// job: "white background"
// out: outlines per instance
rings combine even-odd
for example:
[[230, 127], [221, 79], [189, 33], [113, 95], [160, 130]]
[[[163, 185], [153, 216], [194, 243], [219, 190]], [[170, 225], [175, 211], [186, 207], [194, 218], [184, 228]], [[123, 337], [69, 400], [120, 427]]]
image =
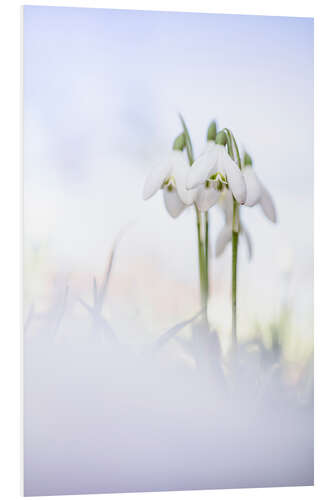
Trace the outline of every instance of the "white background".
[[[333, 343], [330, 328], [332, 261], [333, 251], [332, 225], [330, 221], [333, 171], [332, 139], [333, 133], [331, 122], [333, 114], [332, 103], [333, 82], [332, 73], [332, 9], [329, 1], [255, 1], [176, 1], [88, 1], [40, 2], [29, 1], [31, 5], [60, 5], [90, 7], [105, 7], [187, 11], [315, 17], [315, 67], [316, 75], [315, 98], [315, 352], [316, 359], [315, 370], [316, 393], [315, 420], [315, 488], [297, 488], [250, 490], [226, 490], [211, 492], [195, 492], [128, 494], [126, 498], [220, 498], [280, 498], [327, 498], [333, 497], [333, 479], [331, 471], [333, 442], [332, 433], [333, 415], [332, 406], [332, 357]], [[21, 15], [20, 2], [15, 0], [3, 0], [1, 4], [0, 49], [1, 72], [0, 79], [0, 145], [1, 191], [0, 199], [1, 235], [0, 302], [1, 306], [0, 353], [0, 382], [1, 386], [0, 411], [0, 488], [1, 498], [12, 500], [20, 496], [20, 376], [21, 278], [21, 214], [22, 210], [21, 167], [21, 86], [20, 81]], [[102, 498], [91, 494], [89, 498]], [[123, 498], [114, 494], [111, 498]]]

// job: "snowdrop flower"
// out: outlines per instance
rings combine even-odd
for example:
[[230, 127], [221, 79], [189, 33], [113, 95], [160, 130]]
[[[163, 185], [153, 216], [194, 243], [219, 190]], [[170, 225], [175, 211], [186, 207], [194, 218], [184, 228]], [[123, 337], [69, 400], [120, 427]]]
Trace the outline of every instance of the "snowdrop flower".
[[152, 169], [146, 179], [143, 190], [143, 199], [146, 200], [153, 196], [158, 191], [162, 188], [165, 206], [169, 214], [174, 218], [179, 216], [187, 206], [192, 204], [197, 194], [197, 190], [187, 190], [185, 185], [189, 167], [187, 163], [186, 158], [183, 152], [185, 145], [185, 141], [184, 134], [180, 134], [174, 141], [173, 148], [168, 157], [159, 166]]
[[259, 202], [259, 203], [266, 217], [274, 223], [278, 222], [277, 221], [277, 218], [276, 209], [272, 198], [270, 194], [266, 188], [262, 185], [262, 189], [261, 196]]
[[[222, 209], [225, 215], [225, 224], [219, 233], [217, 238], [215, 250], [216, 256], [221, 255], [224, 251], [228, 243], [232, 241], [232, 232], [233, 210], [233, 200], [232, 195], [229, 190], [225, 190], [222, 197], [221, 197], [219, 205]], [[240, 235], [244, 236], [247, 247], [249, 260], [252, 256], [252, 242], [249, 233], [242, 222], [239, 219], [239, 231]]]
[[189, 171], [186, 186], [188, 189], [199, 188], [196, 200], [199, 209], [205, 211], [216, 204], [225, 186], [228, 186], [236, 200], [242, 204], [246, 201], [246, 185], [242, 173], [237, 165], [228, 154], [225, 148], [226, 140], [224, 132], [219, 132], [216, 136], [216, 141], [209, 140], [205, 149], [201, 156], [195, 161]]
[[242, 170], [246, 185], [246, 190], [247, 194], [245, 204], [245, 206], [251, 207], [259, 204], [268, 219], [275, 223], [277, 219], [275, 206], [272, 197], [268, 191], [259, 179], [254, 170], [251, 157], [245, 152], [243, 161], [244, 165]]

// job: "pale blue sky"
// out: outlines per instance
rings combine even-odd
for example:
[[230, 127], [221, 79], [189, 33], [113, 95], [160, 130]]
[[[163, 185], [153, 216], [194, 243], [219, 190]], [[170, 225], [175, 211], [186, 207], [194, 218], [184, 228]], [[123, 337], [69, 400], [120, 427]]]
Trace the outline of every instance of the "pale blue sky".
[[[276, 199], [280, 224], [273, 228], [255, 208], [244, 213], [244, 219], [255, 240], [255, 257], [250, 265], [243, 263], [250, 284], [255, 276], [257, 296], [274, 300], [266, 288], [277, 289], [279, 281], [279, 254], [292, 253], [297, 286], [303, 286], [300, 311], [309, 310], [312, 299], [312, 195], [313, 173], [313, 19], [303, 18], [200, 14], [43, 7], [24, 7], [24, 102], [26, 239], [34, 244], [46, 240], [59, 260], [58, 265], [94, 267], [95, 261], [100, 262], [120, 226], [136, 215], [145, 221], [137, 235], [136, 250], [143, 253], [160, 249], [161, 259], [172, 271], [191, 275], [191, 268], [179, 264], [185, 254], [194, 258], [196, 249], [192, 242], [192, 214], [187, 213], [175, 222], [166, 218], [160, 197], [144, 204], [141, 199], [142, 183], [147, 172], [169, 148], [180, 128], [177, 113], [182, 112], [191, 131], [196, 154], [203, 148], [207, 124], [215, 117], [220, 126], [229, 126], [254, 157], [257, 171]], [[179, 256], [177, 262], [167, 260], [170, 251]]]

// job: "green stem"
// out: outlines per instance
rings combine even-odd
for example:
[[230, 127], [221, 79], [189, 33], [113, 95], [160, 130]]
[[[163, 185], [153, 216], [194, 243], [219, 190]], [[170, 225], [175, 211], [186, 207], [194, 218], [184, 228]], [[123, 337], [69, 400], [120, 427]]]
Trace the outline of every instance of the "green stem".
[[[204, 319], [207, 320], [207, 308], [208, 286], [208, 273], [207, 269], [208, 265], [208, 249], [206, 252], [204, 247], [208, 247], [208, 214], [206, 224], [204, 228], [205, 232], [205, 243], [204, 241], [202, 227], [201, 215], [199, 209], [194, 202], [195, 211], [196, 209], [197, 228], [198, 250], [200, 285], [201, 306], [203, 310]], [[189, 132], [184, 119], [181, 114], [180, 116], [179, 114], [185, 136], [185, 141], [187, 154], [190, 168], [194, 162], [193, 149]]]
[[207, 301], [206, 284], [205, 261], [205, 253], [204, 244], [202, 236], [202, 226], [201, 215], [196, 205], [195, 206], [197, 222], [197, 227], [198, 249], [199, 272], [200, 282], [200, 288], [201, 306], [203, 310], [203, 314], [205, 319], [207, 319]]
[[[233, 210], [232, 233], [232, 344], [234, 348], [237, 346], [237, 271], [238, 251], [239, 229], [239, 206], [234, 197], [233, 200]], [[233, 133], [228, 129], [224, 129], [227, 137], [227, 144], [228, 152], [232, 159], [235, 160], [234, 148], [235, 149], [238, 166], [241, 170], [241, 161], [238, 146]]]
[[203, 257], [202, 252], [201, 231], [201, 222], [200, 213], [197, 207], [195, 205], [196, 213], [197, 236], [198, 244], [198, 254], [199, 270], [200, 286], [200, 290], [201, 304], [203, 308], [203, 300], [204, 292], [203, 285], [204, 281], [203, 274], [202, 261]]
[[207, 305], [209, 293], [209, 215], [207, 210], [204, 215], [205, 217], [205, 268], [206, 290], [205, 288], [206, 294], [206, 307], [207, 309]]
[[238, 205], [236, 200], [234, 198], [233, 203], [233, 216], [232, 239], [232, 344], [234, 348], [237, 344], [237, 269], [238, 247], [239, 232], [238, 221]]

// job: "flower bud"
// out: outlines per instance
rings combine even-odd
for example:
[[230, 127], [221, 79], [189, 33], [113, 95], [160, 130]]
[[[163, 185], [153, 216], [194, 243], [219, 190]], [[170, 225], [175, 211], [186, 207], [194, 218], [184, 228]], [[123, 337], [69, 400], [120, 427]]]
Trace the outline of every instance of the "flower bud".
[[183, 150], [185, 146], [185, 137], [184, 133], [180, 133], [182, 134], [178, 135], [174, 141], [173, 146], [173, 150], [179, 151], [183, 151]]
[[212, 121], [209, 126], [207, 132], [207, 141], [215, 141], [216, 137], [217, 130], [216, 126], [216, 122], [214, 121]]
[[215, 142], [219, 145], [225, 146], [227, 142], [227, 137], [225, 131], [221, 131], [217, 133]]
[[252, 160], [251, 156], [246, 152], [245, 151], [243, 159], [244, 165], [245, 166], [252, 166], [253, 163]]

